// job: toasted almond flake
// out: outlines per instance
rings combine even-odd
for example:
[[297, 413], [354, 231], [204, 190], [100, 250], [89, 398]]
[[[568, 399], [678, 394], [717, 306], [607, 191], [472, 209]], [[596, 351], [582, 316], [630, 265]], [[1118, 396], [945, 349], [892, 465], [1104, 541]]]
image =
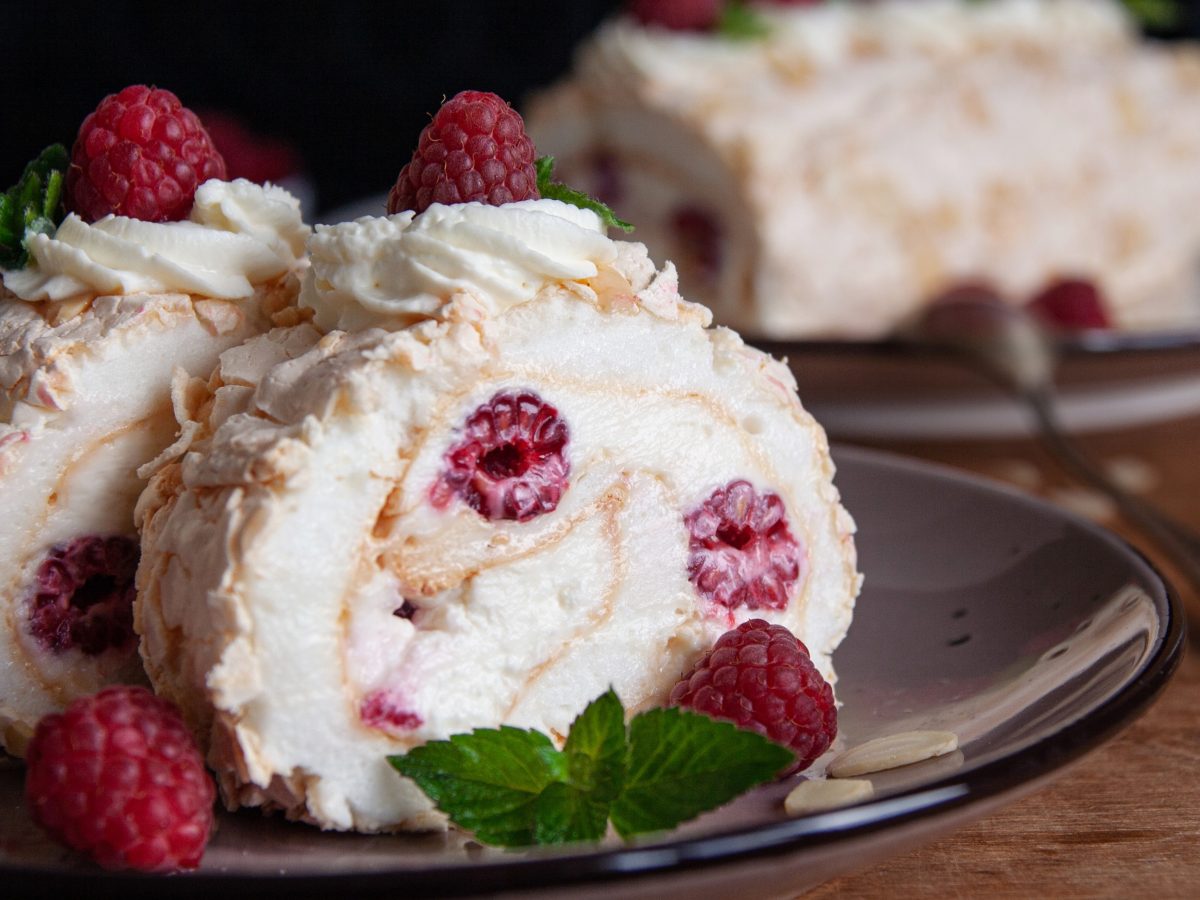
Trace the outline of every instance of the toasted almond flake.
[[1080, 487], [1065, 487], [1052, 490], [1048, 495], [1051, 500], [1079, 515], [1100, 523], [1112, 521], [1117, 515], [1116, 506], [1110, 498], [1096, 490]]
[[842, 807], [871, 798], [874, 793], [873, 786], [870, 781], [859, 779], [846, 779], [842, 780], [812, 780], [802, 782], [788, 794], [784, 802], [784, 807], [787, 814], [795, 816]]
[[958, 738], [954, 733], [942, 731], [910, 731], [872, 740], [852, 748], [839, 755], [828, 767], [827, 774], [834, 778], [845, 778], [900, 767], [947, 754], [958, 748]]

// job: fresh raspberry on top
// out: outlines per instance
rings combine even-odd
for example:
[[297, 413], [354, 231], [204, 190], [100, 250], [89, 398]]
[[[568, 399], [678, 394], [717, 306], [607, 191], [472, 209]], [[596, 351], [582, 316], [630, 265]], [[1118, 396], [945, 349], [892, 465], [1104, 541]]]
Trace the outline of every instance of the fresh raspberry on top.
[[36, 571], [34, 585], [28, 608], [29, 631], [45, 649], [58, 653], [76, 648], [93, 657], [110, 649], [131, 653], [136, 644], [133, 622], [134, 581], [140, 554], [138, 542], [131, 537], [87, 535], [52, 547]]
[[737, 480], [713, 491], [703, 504], [686, 515], [683, 521], [690, 535], [687, 569], [689, 578], [701, 596], [717, 605], [731, 610], [740, 607], [751, 609], [785, 609], [791, 588], [800, 578], [804, 560], [802, 548], [789, 530], [785, 507], [779, 495], [769, 491], [759, 492], [746, 480]]
[[670, 694], [670, 705], [684, 707], [713, 718], [732, 722], [740, 728], [757, 732], [795, 752], [797, 760], [788, 772], [803, 770], [828, 749], [837, 733], [837, 715], [832, 689], [812, 664], [807, 648], [787, 628], [754, 618], [724, 634], [688, 675], [677, 683]]
[[694, 31], [707, 31], [714, 27], [720, 16], [725, 0], [628, 0], [627, 9], [634, 18], [643, 24], [663, 27], [671, 30]]
[[1051, 328], [1063, 330], [1102, 329], [1111, 327], [1111, 322], [1099, 290], [1094, 283], [1081, 279], [1061, 279], [1049, 285], [1031, 300], [1028, 307], [1029, 311]]
[[53, 837], [72, 849], [82, 851], [105, 868], [162, 871], [198, 866], [212, 827], [215, 790], [199, 753], [175, 706], [139, 686], [117, 685], [72, 702], [63, 713], [43, 717], [27, 749], [26, 802], [32, 818]]
[[567, 424], [555, 408], [532, 391], [525, 390], [515, 393], [501, 391], [471, 413], [464, 424], [460, 440], [446, 452], [443, 469], [429, 494], [435, 508], [445, 508], [453, 496], [458, 496], [488, 520], [506, 519], [523, 522], [554, 510], [567, 487], [570, 467], [566, 454], [569, 432]]
[[73, 147], [65, 191], [67, 209], [91, 223], [111, 213], [152, 222], [181, 220], [191, 211], [196, 187], [210, 178], [226, 178], [226, 165], [199, 119], [169, 91], [135, 84], [105, 98], [83, 122]]
[[474, 201], [496, 205], [540, 197], [537, 185], [534, 144], [526, 133], [522, 117], [497, 95], [488, 92], [464, 91], [444, 103], [420, 134], [418, 146], [411, 159], [401, 170], [388, 199], [388, 213], [410, 210], [420, 213], [433, 203], [454, 204]]

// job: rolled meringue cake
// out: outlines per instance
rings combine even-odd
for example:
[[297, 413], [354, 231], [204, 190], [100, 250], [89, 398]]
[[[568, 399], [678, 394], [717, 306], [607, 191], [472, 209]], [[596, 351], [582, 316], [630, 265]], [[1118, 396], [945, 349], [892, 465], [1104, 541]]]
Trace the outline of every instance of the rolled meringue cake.
[[759, 338], [875, 338], [891, 332], [942, 293], [965, 283], [985, 283], [1018, 305], [1065, 280], [1088, 280], [1102, 296], [1107, 325], [1127, 329], [1178, 328], [1200, 323], [1200, 220], [1193, 213], [1200, 201], [1200, 55], [1195, 47], [1144, 42], [1116, 0], [881, 0], [874, 2], [755, 5], [768, 33], [759, 39], [734, 40], [719, 34], [671, 31], [622, 17], [605, 25], [580, 49], [573, 72], [559, 85], [532, 99], [526, 117], [540, 149], [556, 156], [562, 177], [602, 197], [632, 221], [652, 253], [678, 262], [685, 295], [711, 306], [717, 321]]
[[470, 203], [316, 228], [300, 304], [315, 310], [314, 323], [276, 330], [224, 353], [213, 377], [181, 390], [183, 439], [151, 480], [137, 509], [143, 535], [136, 616], [146, 668], [158, 692], [178, 703], [206, 749], [228, 806], [264, 805], [327, 828], [369, 831], [444, 827], [444, 819], [415, 785], [398, 775], [385, 758], [431, 739], [502, 723], [539, 729], [561, 742], [576, 714], [611, 684], [631, 711], [664, 703], [672, 686], [726, 629], [755, 616], [783, 624], [805, 641], [824, 676], [834, 678], [829, 656], [848, 628], [859, 583], [850, 518], [839, 503], [824, 433], [799, 404], [789, 370], [722, 328], [709, 328], [709, 311], [681, 299], [671, 263], [656, 271], [642, 244], [609, 241], [595, 213], [545, 198], [493, 207]]
[[156, 224], [112, 215], [90, 225], [70, 214], [53, 235], [35, 235], [29, 242], [32, 265], [4, 273], [0, 304], [0, 503], [5, 511], [0, 527], [0, 739], [9, 753], [21, 754], [38, 718], [111, 681], [144, 681], [132, 619], [133, 581], [139, 549], [132, 511], [144, 484], [137, 471], [175, 441], [177, 428], [171, 388], [173, 372], [208, 374], [223, 351], [271, 327], [273, 321], [293, 322], [308, 226], [302, 224], [297, 201], [280, 188], [211, 180], [199, 187], [189, 221]]

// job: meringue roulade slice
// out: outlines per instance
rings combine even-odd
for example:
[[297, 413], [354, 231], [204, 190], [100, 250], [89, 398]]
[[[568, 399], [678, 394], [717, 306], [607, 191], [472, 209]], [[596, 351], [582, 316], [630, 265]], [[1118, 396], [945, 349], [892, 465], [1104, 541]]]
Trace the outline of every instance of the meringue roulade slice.
[[[137, 472], [176, 440], [178, 427], [172, 396], [173, 373], [208, 376], [222, 352], [271, 327], [272, 319], [294, 322], [305, 231], [296, 202], [281, 191], [248, 184], [206, 183], [198, 194], [195, 221], [159, 224], [110, 217], [90, 226], [69, 217], [67, 231], [32, 242], [33, 266], [3, 274], [7, 290], [0, 293], [0, 544], [0, 738], [6, 751], [20, 756], [38, 718], [112, 681], [144, 681], [133, 625], [134, 578], [140, 549], [132, 512], [145, 483]], [[188, 292], [181, 281], [205, 282], [217, 296]], [[270, 226], [244, 221], [253, 210], [280, 221]]]
[[[1131, 329], [1194, 327], [1200, 320], [1200, 220], [1191, 214], [1200, 197], [1200, 56], [1196, 47], [1143, 41], [1116, 0], [996, 0], [992, 2], [883, 0], [874, 3], [768, 4], [756, 9], [767, 32], [755, 41], [643, 25], [628, 16], [610, 21], [580, 47], [573, 73], [529, 104], [528, 125], [542, 152], [555, 155], [562, 178], [601, 197], [632, 222], [654, 256], [677, 261], [685, 296], [711, 306], [716, 320], [755, 338], [876, 338], [893, 332], [945, 291], [985, 283], [1010, 303], [1025, 304], [1060, 285], [1086, 281], [1100, 293], [1102, 313], [1086, 324]], [[1067, 309], [1045, 313], [1058, 325], [1079, 324]]]
[[[560, 742], [586, 704], [612, 685], [631, 711], [666, 703], [671, 687], [726, 630], [754, 616], [783, 624], [805, 641], [823, 675], [832, 680], [831, 654], [849, 626], [858, 585], [852, 521], [839, 502], [824, 433], [800, 405], [789, 370], [725, 330], [709, 328], [709, 311], [681, 299], [672, 265], [656, 273], [641, 244], [613, 244], [583, 277], [550, 276], [531, 298], [502, 302], [478, 285], [454, 294], [428, 320], [398, 328], [321, 334], [310, 326], [275, 332], [225, 354], [212, 383], [194, 390], [191, 451], [156, 474], [142, 499], [143, 544], [137, 610], [143, 657], [156, 689], [179, 704], [200, 736], [229, 805], [269, 805], [326, 828], [370, 831], [442, 827], [441, 813], [384, 759], [431, 739], [503, 723], [539, 729]], [[328, 264], [344, 265], [350, 248], [373, 246], [382, 270], [395, 271], [396, 241], [451, 211], [436, 204], [412, 222], [410, 213], [323, 230], [309, 243], [314, 265], [304, 289], [347, 297]], [[454, 206], [472, 225], [442, 234], [502, 253], [514, 243], [482, 241], [485, 220], [556, 209], [544, 200], [502, 207]], [[546, 249], [520, 259], [550, 269]], [[556, 228], [551, 217], [529, 233], [536, 239]]]

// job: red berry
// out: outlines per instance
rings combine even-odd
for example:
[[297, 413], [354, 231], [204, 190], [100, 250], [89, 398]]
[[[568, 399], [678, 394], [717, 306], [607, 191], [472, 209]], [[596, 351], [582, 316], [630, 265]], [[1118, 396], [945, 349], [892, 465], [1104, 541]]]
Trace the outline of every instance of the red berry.
[[643, 24], [658, 26], [673, 30], [704, 31], [712, 29], [719, 19], [725, 0], [629, 0], [627, 7], [631, 15]]
[[205, 112], [203, 116], [205, 127], [226, 164], [228, 179], [243, 178], [257, 184], [277, 183], [298, 171], [302, 167], [295, 151], [286, 141], [254, 132], [240, 119], [230, 114], [214, 110]]
[[361, 702], [359, 710], [360, 719], [368, 726], [396, 734], [417, 729], [423, 725], [424, 721], [420, 714], [408, 708], [403, 698], [395, 693], [383, 690], [378, 690], [371, 693]]
[[27, 749], [26, 802], [34, 821], [67, 847], [84, 852], [105, 868], [161, 871], [198, 866], [212, 827], [215, 790], [200, 753], [175, 707], [141, 686], [117, 685], [71, 703], [64, 712], [43, 717]]
[[782, 499], [772, 491], [758, 494], [749, 482], [740, 479], [714, 491], [701, 506], [686, 515], [684, 521], [690, 533], [688, 575], [699, 594], [713, 603], [726, 608], [783, 609], [787, 606], [790, 590], [800, 577], [804, 559], [800, 545], [790, 532]]
[[837, 732], [837, 715], [832, 689], [812, 664], [807, 648], [787, 628], [754, 618], [724, 634], [690, 673], [676, 684], [670, 695], [670, 705], [685, 707], [713, 718], [729, 721], [743, 729], [752, 730], [794, 751], [797, 761], [788, 771], [802, 771], [829, 748]]
[[226, 165], [198, 118], [169, 91], [135, 84], [105, 98], [83, 122], [75, 142], [67, 174], [65, 192], [67, 208], [89, 223], [113, 214], [154, 222], [184, 219], [191, 210], [196, 187], [210, 178], [226, 178]]
[[433, 203], [451, 204], [475, 202], [497, 205], [540, 197], [536, 179], [534, 144], [527, 134], [521, 116], [497, 95], [488, 92], [464, 91], [444, 103], [420, 134], [418, 146], [411, 159], [401, 170], [388, 199], [388, 213], [410, 210], [420, 213]]
[[1052, 328], [1063, 330], [1101, 329], [1112, 327], [1098, 288], [1092, 282], [1080, 279], [1061, 279], [1049, 285], [1031, 300], [1028, 307], [1031, 312]]
[[716, 218], [706, 210], [688, 204], [677, 209], [671, 216], [671, 224], [680, 243], [680, 249], [700, 276], [709, 281], [714, 280], [721, 270], [724, 242], [721, 227]]
[[128, 652], [135, 646], [132, 606], [135, 593], [134, 578], [140, 554], [137, 540], [123, 536], [85, 536], [53, 547], [37, 569], [34, 592], [29, 604], [29, 631], [44, 648], [58, 653], [76, 648], [88, 655], [97, 655], [111, 648]]
[[554, 510], [567, 486], [571, 466], [564, 452], [569, 439], [569, 428], [555, 409], [534, 392], [526, 390], [518, 393], [499, 392], [469, 416], [463, 426], [461, 440], [447, 451], [443, 470], [431, 491], [431, 501], [435, 507], [443, 509], [455, 494], [488, 520], [505, 519], [523, 522]]

